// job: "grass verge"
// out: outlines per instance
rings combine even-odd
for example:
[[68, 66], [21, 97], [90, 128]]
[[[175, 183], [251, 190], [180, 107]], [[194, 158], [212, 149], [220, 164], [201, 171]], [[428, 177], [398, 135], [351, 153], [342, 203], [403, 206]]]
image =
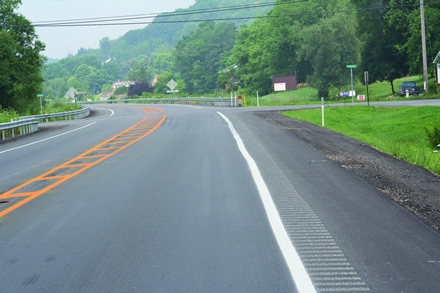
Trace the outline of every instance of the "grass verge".
[[[345, 107], [337, 107], [325, 108], [325, 127], [335, 131], [367, 143], [379, 149], [400, 159], [425, 168], [430, 170], [440, 175], [440, 153], [434, 151], [430, 148], [424, 128], [426, 126], [436, 125], [440, 124], [440, 107], [434, 106], [412, 107], [402, 107], [349, 106]], [[283, 115], [296, 119], [310, 122], [320, 126], [322, 122], [321, 109], [311, 109], [309, 110], [303, 110], [282, 112]]]

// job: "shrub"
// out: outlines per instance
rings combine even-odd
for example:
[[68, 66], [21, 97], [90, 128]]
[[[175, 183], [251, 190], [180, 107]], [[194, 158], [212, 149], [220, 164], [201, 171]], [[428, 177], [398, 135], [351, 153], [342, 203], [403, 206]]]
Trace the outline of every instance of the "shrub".
[[147, 82], [136, 82], [136, 83], [129, 86], [128, 95], [129, 96], [133, 96], [138, 95], [136, 96], [142, 95], [143, 92], [147, 92], [151, 93], [154, 91], [154, 87], [153, 87]]
[[437, 150], [439, 145], [440, 145], [440, 124], [436, 124], [438, 125], [431, 125], [432, 128], [424, 127], [426, 134], [428, 138], [427, 139], [428, 142], [430, 147], [435, 150]]

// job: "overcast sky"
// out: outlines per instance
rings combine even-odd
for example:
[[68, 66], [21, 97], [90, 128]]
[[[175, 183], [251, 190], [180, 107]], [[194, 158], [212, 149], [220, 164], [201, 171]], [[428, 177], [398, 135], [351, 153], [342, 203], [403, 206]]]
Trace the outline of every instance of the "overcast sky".
[[[195, 3], [195, 0], [83, 0], [22, 0], [22, 4], [18, 11], [32, 22], [91, 18], [156, 13], [173, 11], [178, 8], [187, 8]], [[125, 25], [123, 26], [72, 27], [38, 28], [36, 29], [39, 39], [46, 44], [46, 50], [42, 53], [50, 58], [60, 59], [66, 57], [70, 53], [75, 54], [79, 48], [83, 47], [88, 48], [99, 48], [99, 40], [107, 36], [113, 40], [124, 34], [130, 30], [145, 27], [145, 25], [136, 26], [132, 25]]]

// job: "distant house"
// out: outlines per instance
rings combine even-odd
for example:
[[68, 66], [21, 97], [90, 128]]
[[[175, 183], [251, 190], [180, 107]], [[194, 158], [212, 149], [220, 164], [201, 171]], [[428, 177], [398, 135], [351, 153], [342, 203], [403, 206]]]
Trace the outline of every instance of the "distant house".
[[114, 81], [113, 84], [113, 90], [115, 90], [120, 87], [124, 86], [127, 87], [131, 85], [132, 84], [134, 84], [134, 82], [130, 81], [120, 81], [118, 78], [118, 81]]
[[111, 92], [107, 92], [100, 95], [100, 100], [102, 101], [107, 100], [111, 97], [110, 96], [114, 94], [114, 93], [112, 90]]
[[126, 99], [124, 98], [128, 97], [128, 94], [122, 94], [120, 95], [115, 95], [115, 96], [117, 100], [122, 99]]
[[[219, 74], [221, 73], [228, 72], [230, 71], [229, 67], [226, 68], [218, 72]], [[230, 67], [234, 68], [232, 69], [236, 69], [239, 67], [235, 64], [232, 64]]]
[[439, 51], [433, 63], [436, 64], [437, 64], [437, 83], [439, 83], [440, 79], [440, 51]]
[[153, 87], [154, 85], [157, 81], [157, 79], [159, 76], [163, 76], [163, 74], [159, 75], [155, 75], [155, 77], [152, 83]]
[[104, 61], [100, 64], [103, 65], [111, 61], [112, 58], [110, 57], [108, 58]]

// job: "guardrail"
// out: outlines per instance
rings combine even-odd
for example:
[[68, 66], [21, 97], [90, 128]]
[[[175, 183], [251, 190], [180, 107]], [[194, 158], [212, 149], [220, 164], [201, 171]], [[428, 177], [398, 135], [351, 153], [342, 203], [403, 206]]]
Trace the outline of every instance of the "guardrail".
[[13, 121], [5, 123], [0, 123], [0, 129], [2, 132], [2, 140], [5, 140], [5, 130], [11, 130], [13, 139], [15, 136], [15, 129], [19, 127], [20, 135], [24, 135], [38, 131], [38, 125], [40, 120], [48, 122], [52, 117], [54, 121], [59, 117], [64, 117], [65, 120], [72, 119], [72, 116], [76, 119], [87, 117], [90, 113], [90, 107], [88, 106], [80, 110], [70, 111], [58, 113], [45, 114], [41, 115], [29, 116], [23, 116], [17, 121]]
[[97, 101], [81, 102], [77, 103], [84, 104], [112, 104], [125, 103], [148, 104], [182, 104], [199, 105], [212, 106], [231, 107], [237, 106], [235, 97], [233, 98], [193, 98], [163, 98], [151, 99], [147, 98], [139, 99], [130, 99], [108, 100]]
[[36, 118], [29, 118], [27, 119], [19, 120], [6, 123], [0, 123], [0, 129], [2, 132], [2, 139], [5, 140], [5, 130], [11, 129], [12, 131], [12, 137], [14, 137], [15, 133], [14, 129], [19, 127], [20, 131], [20, 135], [31, 133], [38, 131], [38, 126], [39, 120]]
[[91, 107], [87, 106], [80, 110], [71, 111], [56, 113], [47, 114], [30, 116], [26, 116], [20, 117], [20, 119], [24, 119], [37, 118], [42, 120], [46, 120], [46, 122], [49, 122], [49, 119], [53, 118], [55, 122], [56, 118], [63, 117], [67, 120], [72, 119], [72, 115], [75, 119], [80, 119], [86, 117], [90, 114], [90, 108]]

